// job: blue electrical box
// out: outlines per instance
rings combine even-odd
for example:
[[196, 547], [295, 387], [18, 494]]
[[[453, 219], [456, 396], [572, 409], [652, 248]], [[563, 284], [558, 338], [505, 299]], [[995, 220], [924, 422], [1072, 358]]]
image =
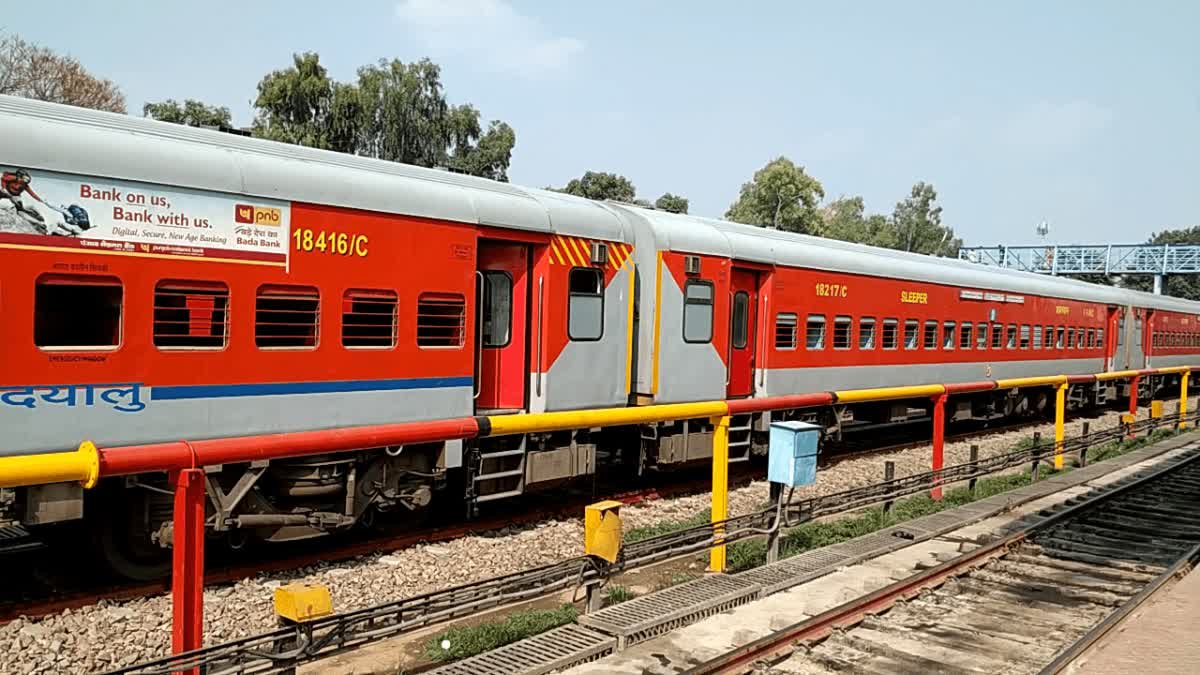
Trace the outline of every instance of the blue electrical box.
[[771, 422], [769, 438], [769, 457], [768, 480], [792, 487], [800, 487], [814, 484], [816, 477], [817, 456], [819, 451], [820, 427], [809, 423], [796, 421]]

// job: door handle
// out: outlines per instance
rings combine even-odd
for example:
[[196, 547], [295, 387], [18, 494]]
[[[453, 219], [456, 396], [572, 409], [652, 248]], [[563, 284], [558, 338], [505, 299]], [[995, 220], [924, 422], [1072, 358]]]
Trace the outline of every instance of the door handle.
[[730, 321], [728, 334], [727, 351], [727, 358], [726, 362], [727, 366], [726, 383], [727, 388], [731, 381], [732, 367], [733, 334], [735, 329], [734, 304], [734, 294], [731, 290], [729, 294], [730, 304]]

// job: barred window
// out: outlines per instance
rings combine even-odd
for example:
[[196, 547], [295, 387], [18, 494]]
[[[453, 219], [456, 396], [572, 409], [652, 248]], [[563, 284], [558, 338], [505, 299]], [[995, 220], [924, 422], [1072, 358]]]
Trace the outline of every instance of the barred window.
[[959, 345], [960, 349], [971, 349], [973, 341], [972, 330], [973, 332], [973, 325], [968, 322], [963, 322], [959, 328]]
[[1104, 348], [1104, 329], [1096, 329], [1096, 348]]
[[919, 344], [919, 322], [915, 319], [906, 319], [904, 329], [904, 349], [909, 350], [916, 349]]
[[859, 323], [859, 349], [866, 350], [875, 348], [875, 342], [876, 320], [870, 317], [862, 317]]
[[841, 350], [851, 349], [851, 342], [852, 320], [850, 316], [839, 316], [835, 318], [833, 340], [833, 348]]
[[937, 321], [928, 320], [924, 323], [923, 342], [924, 349], [937, 349], [938, 333], [937, 335], [938, 325]]
[[821, 315], [809, 315], [807, 320], [806, 333], [806, 348], [809, 350], [819, 350], [824, 349], [825, 343], [825, 317]]
[[1025, 350], [1029, 348], [1030, 342], [1030, 325], [1020, 325], [1020, 336], [1019, 345], [1020, 349]]
[[229, 289], [224, 283], [196, 281], [161, 281], [155, 287], [153, 314], [153, 345], [163, 349], [220, 349], [227, 345]]
[[1066, 349], [1074, 349], [1076, 336], [1075, 335], [1075, 327], [1066, 327]]
[[988, 324], [984, 323], [980, 323], [977, 327], [976, 342], [976, 348], [979, 350], [985, 350], [988, 346], [988, 339], [989, 333], [988, 328]]
[[1065, 344], [1064, 339], [1065, 330], [1063, 326], [1058, 326], [1056, 330], [1056, 340], [1055, 345], [1057, 349], [1063, 349]]
[[955, 346], [955, 322], [948, 321], [943, 323], [943, 329], [942, 348], [946, 350], [952, 350]]
[[1009, 324], [1007, 328], [1007, 336], [1005, 344], [1005, 349], [1015, 349], [1017, 340], [1017, 326], [1014, 324]]
[[255, 310], [255, 345], [261, 348], [312, 348], [317, 346], [319, 334], [320, 305], [318, 288], [302, 286], [265, 285], [258, 289]]
[[342, 319], [342, 343], [344, 347], [359, 348], [393, 348], [396, 343], [397, 313], [398, 295], [392, 290], [350, 289], [346, 291], [343, 298]]
[[899, 330], [898, 319], [892, 318], [884, 319], [882, 333], [882, 345], [883, 349], [894, 350], [898, 348], [898, 334]]
[[1087, 347], [1090, 349], [1094, 349], [1096, 346], [1096, 333], [1095, 329], [1089, 328], [1087, 331]]
[[991, 349], [1002, 349], [1004, 340], [1003, 335], [1003, 326], [1000, 324], [992, 324], [991, 333], [992, 340], [991, 345]]
[[1050, 349], [1054, 347], [1054, 336], [1055, 332], [1053, 326], [1048, 325], [1044, 327], [1044, 346], [1046, 349]]
[[1031, 345], [1033, 349], [1041, 349], [1043, 342], [1042, 331], [1043, 329], [1041, 325], [1035, 325], [1032, 329], [1032, 338]]
[[797, 346], [797, 326], [798, 322], [797, 315], [793, 313], [778, 313], [776, 316], [775, 329], [775, 348], [778, 350], [794, 350]]
[[465, 298], [461, 294], [439, 293], [425, 293], [418, 296], [417, 311], [416, 342], [419, 347], [462, 347], [465, 342], [465, 327], [466, 305]]

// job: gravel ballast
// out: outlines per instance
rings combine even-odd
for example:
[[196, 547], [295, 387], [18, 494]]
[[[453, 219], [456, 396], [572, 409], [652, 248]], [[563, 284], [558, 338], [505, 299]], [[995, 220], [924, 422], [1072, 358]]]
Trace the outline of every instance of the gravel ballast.
[[[382, 554], [245, 579], [232, 585], [207, 589], [204, 595], [205, 644], [215, 644], [275, 628], [272, 598], [274, 587], [294, 581], [324, 584], [331, 590], [335, 611], [347, 611], [559, 561], [582, 553], [583, 527], [580, 519], [556, 520]], [[89, 673], [132, 664], [169, 654], [171, 635], [171, 600], [169, 593], [127, 602], [99, 604], [34, 620], [18, 620], [0, 627], [0, 673]], [[897, 477], [929, 470], [929, 445], [919, 447], [847, 459], [819, 472], [817, 484], [796, 493], [796, 498], [826, 494], [881, 481], [883, 461], [894, 461]], [[622, 510], [626, 529], [683, 519], [709, 507], [710, 496], [706, 494], [647, 502]], [[946, 444], [945, 465], [967, 462], [970, 444], [978, 445], [980, 458], [1006, 453], [1021, 438], [1039, 430], [1046, 439], [1054, 437], [1052, 423]], [[731, 516], [761, 509], [768, 499], [768, 483], [760, 480], [730, 492]], [[1088, 420], [1094, 432], [1118, 425], [1119, 413], [1113, 412]], [[1080, 433], [1081, 419], [1066, 424], [1068, 437]]]

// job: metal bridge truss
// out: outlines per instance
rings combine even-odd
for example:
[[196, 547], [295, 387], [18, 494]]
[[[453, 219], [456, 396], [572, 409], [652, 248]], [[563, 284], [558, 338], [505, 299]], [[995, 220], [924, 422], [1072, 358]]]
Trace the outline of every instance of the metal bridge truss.
[[1051, 275], [1100, 274], [1109, 275], [1150, 274], [1160, 278], [1165, 275], [1200, 273], [1200, 245], [1170, 245], [1129, 244], [1125, 245], [1065, 245], [966, 247], [960, 249], [959, 257], [975, 263]]

